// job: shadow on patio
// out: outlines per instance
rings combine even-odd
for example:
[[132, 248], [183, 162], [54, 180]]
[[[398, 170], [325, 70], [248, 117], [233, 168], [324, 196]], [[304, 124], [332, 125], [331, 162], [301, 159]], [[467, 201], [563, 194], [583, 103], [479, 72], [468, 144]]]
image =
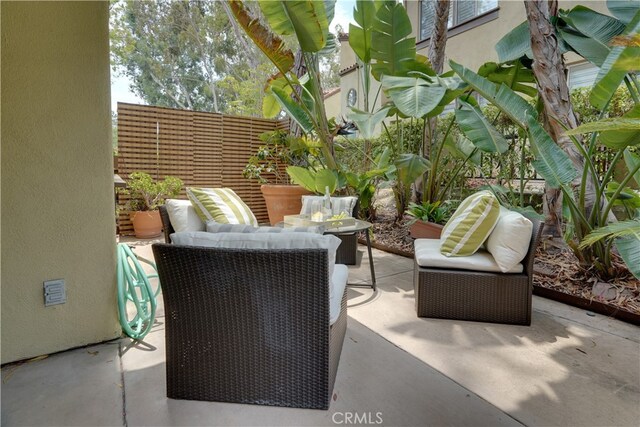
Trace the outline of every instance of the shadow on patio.
[[[223, 403], [170, 400], [165, 397], [164, 313], [160, 305], [156, 324], [144, 342], [134, 343], [128, 338], [104, 344], [60, 353], [36, 362], [6, 366], [3, 370], [2, 425], [306, 425], [365, 424], [404, 425], [635, 425], [640, 416], [638, 359], [639, 339], [636, 327], [600, 316], [588, 317], [582, 310], [534, 297], [534, 315], [531, 327], [417, 318], [413, 307], [412, 260], [374, 250], [379, 289], [376, 294], [365, 288], [349, 288], [349, 323], [330, 411], [309, 410]], [[369, 280], [366, 253], [359, 267], [351, 267], [350, 277], [353, 282]], [[144, 256], [150, 256], [150, 246], [142, 243], [135, 251]]]

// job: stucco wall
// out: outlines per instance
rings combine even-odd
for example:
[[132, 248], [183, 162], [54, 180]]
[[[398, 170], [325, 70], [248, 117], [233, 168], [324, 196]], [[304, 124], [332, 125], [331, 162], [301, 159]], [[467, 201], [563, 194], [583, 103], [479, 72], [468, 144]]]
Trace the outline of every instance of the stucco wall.
[[[1, 220], [2, 363], [13, 361], [117, 337], [119, 333], [115, 293], [115, 222], [114, 218], [110, 102], [108, 2], [1, 2], [2, 175], [1, 186]], [[65, 278], [67, 294], [66, 304], [44, 308], [43, 280]]]
[[[448, 61], [453, 60], [474, 71], [478, 69], [483, 63], [498, 60], [497, 54], [494, 47], [497, 42], [517, 25], [526, 20], [524, 1], [502, 0], [498, 4], [499, 8], [498, 18], [491, 21], [450, 37], [447, 41], [445, 56], [445, 70], [449, 70]], [[411, 36], [415, 36], [418, 43], [418, 52], [427, 56], [428, 42], [420, 43], [418, 35], [420, 14], [419, 9], [420, 2], [415, 0], [405, 2], [405, 7], [412, 22], [413, 32]], [[563, 9], [570, 9], [579, 4], [583, 4], [601, 13], [608, 14], [605, 1], [559, 1], [559, 7]], [[565, 58], [568, 63], [583, 61], [577, 55], [569, 53]]]

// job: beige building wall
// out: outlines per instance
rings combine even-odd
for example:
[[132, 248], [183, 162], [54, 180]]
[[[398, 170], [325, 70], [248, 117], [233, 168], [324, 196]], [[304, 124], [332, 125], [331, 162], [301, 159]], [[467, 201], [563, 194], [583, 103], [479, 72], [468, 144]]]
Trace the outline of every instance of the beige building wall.
[[[506, 34], [527, 18], [523, 1], [519, 0], [503, 0], [498, 3], [497, 17], [490, 21], [450, 36], [447, 42], [446, 50], [445, 71], [449, 69], [448, 61], [453, 60], [474, 71], [486, 62], [498, 60], [494, 45]], [[348, 111], [346, 99], [350, 88], [360, 88], [361, 74], [354, 67], [356, 60], [354, 52], [349, 46], [347, 38], [342, 40], [341, 51], [341, 67], [342, 71], [341, 84], [342, 93], [341, 98], [342, 111]], [[420, 0], [405, 0], [404, 4], [412, 23], [413, 32], [411, 36], [416, 37], [418, 53], [426, 56], [428, 49], [428, 40], [419, 40]], [[605, 1], [559, 1], [560, 9], [570, 9], [579, 4], [583, 4], [603, 14], [609, 14]], [[564, 56], [568, 66], [584, 61], [577, 54], [569, 53]], [[377, 87], [374, 79], [372, 84]], [[376, 96], [374, 91], [371, 99]], [[359, 102], [363, 99], [359, 95]]]
[[[453, 60], [476, 72], [483, 63], [492, 61], [497, 62], [498, 58], [494, 47], [501, 38], [526, 19], [526, 13], [523, 1], [515, 0], [503, 0], [498, 3], [498, 14], [497, 18], [488, 22], [452, 36], [448, 38], [446, 48], [445, 71], [449, 69], [448, 64], [449, 60]], [[422, 42], [419, 37], [420, 1], [416, 0], [405, 1], [405, 7], [412, 22], [413, 31], [412, 36], [416, 37], [418, 53], [427, 56], [428, 46], [428, 40]], [[608, 14], [605, 1], [559, 1], [559, 7], [563, 9], [570, 9], [579, 4], [583, 4], [601, 13]], [[565, 58], [568, 64], [583, 61], [576, 54], [568, 54]]]
[[[110, 104], [108, 2], [1, 2], [1, 106], [2, 110], [1, 251], [1, 362], [5, 363], [113, 338], [120, 335], [116, 306], [115, 233]], [[43, 281], [51, 279], [65, 279], [67, 303], [44, 308]]]
[[326, 114], [328, 119], [335, 117], [337, 122], [339, 123], [341, 118], [341, 92], [340, 87], [331, 91], [329, 95], [325, 95], [324, 102]]

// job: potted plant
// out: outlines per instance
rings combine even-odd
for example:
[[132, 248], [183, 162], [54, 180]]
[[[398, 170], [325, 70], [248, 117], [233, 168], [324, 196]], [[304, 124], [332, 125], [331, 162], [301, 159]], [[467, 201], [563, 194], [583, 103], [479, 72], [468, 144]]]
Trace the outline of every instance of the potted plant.
[[[265, 88], [266, 96], [263, 102], [263, 112], [266, 117], [275, 117], [283, 111], [295, 122], [301, 131], [314, 146], [317, 152], [317, 163], [306, 165], [289, 165], [286, 170], [293, 182], [313, 191], [323, 193], [326, 186], [333, 192], [341, 184], [347, 184], [340, 176], [340, 171], [334, 155], [334, 138], [342, 128], [327, 117], [321, 83], [320, 57], [335, 51], [337, 44], [335, 36], [329, 32], [329, 25], [334, 15], [334, 2], [294, 2], [283, 0], [268, 2], [259, 2], [261, 16], [253, 16], [254, 9], [247, 7], [243, 1], [233, 0], [228, 4], [239, 25], [279, 71], [269, 79]], [[297, 41], [298, 53], [303, 58], [304, 70], [299, 76], [294, 53], [282, 39], [289, 36]]]
[[176, 197], [179, 193], [183, 185], [183, 181], [176, 177], [166, 176], [164, 180], [155, 182], [150, 175], [144, 172], [132, 172], [126, 181], [128, 187], [120, 192], [130, 196], [127, 206], [130, 214], [130, 218], [134, 228], [136, 238], [150, 238], [159, 236], [162, 231], [162, 225], [158, 209], [158, 206], [163, 205], [166, 199]]
[[243, 172], [244, 178], [255, 179], [262, 183], [261, 189], [267, 208], [270, 223], [273, 225], [284, 220], [284, 215], [299, 214], [302, 205], [301, 196], [312, 193], [300, 186], [292, 184], [289, 176], [286, 172], [286, 168], [293, 165], [304, 166], [308, 165], [311, 149], [304, 138], [293, 136], [282, 130], [264, 132], [259, 138], [266, 144], [259, 147], [255, 155], [250, 158]]
[[412, 238], [416, 239], [421, 238], [439, 239], [444, 225], [450, 216], [451, 212], [451, 207], [447, 204], [443, 204], [439, 201], [435, 202], [431, 202], [425, 201], [420, 204], [410, 203], [406, 213], [414, 219], [409, 221], [410, 227], [409, 231]]

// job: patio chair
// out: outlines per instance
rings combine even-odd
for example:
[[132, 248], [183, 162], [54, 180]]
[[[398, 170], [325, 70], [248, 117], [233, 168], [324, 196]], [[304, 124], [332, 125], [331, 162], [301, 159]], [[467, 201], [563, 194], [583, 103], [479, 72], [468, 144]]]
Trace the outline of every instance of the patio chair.
[[328, 409], [331, 398], [346, 328], [346, 291], [342, 298], [340, 315], [334, 324], [330, 326], [328, 268], [327, 252], [319, 249], [285, 250], [261, 250], [206, 248], [164, 244], [154, 244], [153, 249], [162, 286], [166, 319], [166, 381], [168, 398], [242, 403], [305, 408]]
[[416, 312], [419, 317], [440, 318], [500, 323], [530, 325], [531, 321], [533, 278], [533, 267], [535, 251], [540, 239], [541, 229], [540, 221], [531, 218], [533, 225], [528, 252], [522, 261], [523, 269], [522, 273], [505, 273], [429, 267], [419, 266], [417, 260], [414, 261], [414, 283]]

